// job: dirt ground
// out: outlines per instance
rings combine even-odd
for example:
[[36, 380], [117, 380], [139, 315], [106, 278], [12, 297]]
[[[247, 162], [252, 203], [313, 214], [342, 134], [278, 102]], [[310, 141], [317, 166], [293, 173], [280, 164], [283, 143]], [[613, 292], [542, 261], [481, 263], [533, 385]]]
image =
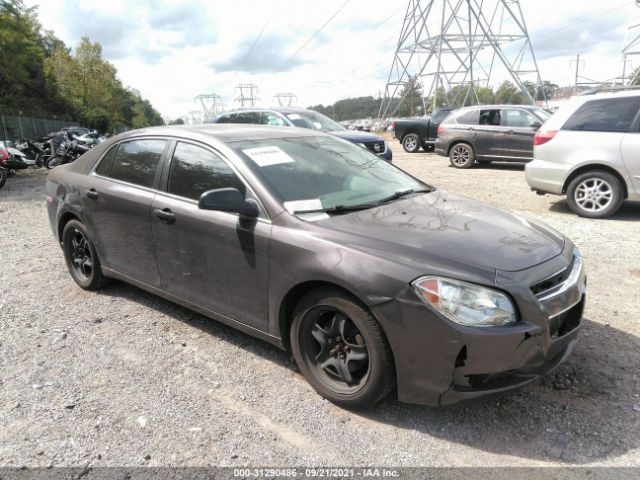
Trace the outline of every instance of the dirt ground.
[[0, 193], [0, 466], [282, 466], [286, 465], [383, 466], [522, 466], [597, 465], [640, 466], [640, 240], [640, 205], [626, 204], [612, 220], [584, 220], [570, 213], [562, 197], [537, 197], [526, 185], [522, 166], [493, 164], [461, 171], [450, 167], [447, 159], [429, 153], [405, 154], [395, 143], [395, 164], [433, 185], [544, 221], [570, 236], [582, 251], [589, 276], [588, 301], [581, 338], [572, 357], [556, 373], [526, 388], [483, 403], [441, 410], [403, 404], [391, 399], [364, 413], [347, 412], [321, 399], [295, 370], [288, 353], [130, 286], [118, 282], [97, 293], [84, 292], [71, 281], [47, 221], [43, 191], [45, 172], [37, 169], [12, 176]]

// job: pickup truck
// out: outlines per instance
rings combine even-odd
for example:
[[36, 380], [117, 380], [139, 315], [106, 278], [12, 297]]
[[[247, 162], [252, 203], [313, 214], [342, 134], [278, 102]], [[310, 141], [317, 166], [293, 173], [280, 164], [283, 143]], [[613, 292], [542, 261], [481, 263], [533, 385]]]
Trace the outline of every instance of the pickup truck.
[[435, 142], [437, 138], [437, 132], [439, 124], [454, 110], [449, 108], [442, 108], [436, 110], [432, 116], [427, 118], [414, 118], [410, 119], [396, 120], [393, 125], [393, 129], [395, 132], [395, 136], [400, 142], [407, 153], [417, 153], [421, 147], [426, 151], [433, 151], [435, 147]]

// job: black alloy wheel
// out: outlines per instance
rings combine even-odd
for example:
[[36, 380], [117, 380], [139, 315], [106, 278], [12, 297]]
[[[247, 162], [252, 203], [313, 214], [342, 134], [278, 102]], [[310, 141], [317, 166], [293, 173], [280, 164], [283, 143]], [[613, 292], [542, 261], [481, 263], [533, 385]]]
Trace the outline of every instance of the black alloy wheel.
[[291, 345], [295, 360], [302, 373], [313, 387], [324, 397], [337, 404], [349, 408], [362, 408], [370, 406], [380, 400], [391, 391], [394, 385], [394, 364], [390, 349], [380, 326], [368, 310], [347, 294], [343, 292], [327, 288], [313, 291], [304, 296], [296, 308], [290, 333]]
[[74, 280], [81, 288], [89, 290], [95, 290], [105, 285], [108, 281], [103, 275], [99, 260], [95, 249], [89, 238], [86, 229], [82, 223], [76, 220], [71, 220], [66, 224], [62, 234], [65, 258], [69, 272]]

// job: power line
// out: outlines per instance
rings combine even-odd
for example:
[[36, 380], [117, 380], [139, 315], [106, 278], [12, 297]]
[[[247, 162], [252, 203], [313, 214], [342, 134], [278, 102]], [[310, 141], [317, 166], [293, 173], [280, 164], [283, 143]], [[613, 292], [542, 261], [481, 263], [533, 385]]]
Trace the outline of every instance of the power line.
[[300, 53], [319, 33], [321, 33], [328, 24], [349, 4], [351, 0], [346, 0], [342, 6], [321, 26], [319, 30], [318, 30], [306, 40], [302, 46], [293, 54], [289, 58], [286, 63], [288, 63]]

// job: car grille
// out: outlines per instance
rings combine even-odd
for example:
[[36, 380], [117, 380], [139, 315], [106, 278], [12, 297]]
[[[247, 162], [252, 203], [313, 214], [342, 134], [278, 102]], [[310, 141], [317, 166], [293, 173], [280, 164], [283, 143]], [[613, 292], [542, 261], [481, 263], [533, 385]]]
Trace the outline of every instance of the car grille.
[[367, 149], [372, 152], [376, 154], [380, 154], [384, 153], [385, 149], [385, 146], [384, 141], [376, 141], [374, 142], [365, 142], [364, 144]]
[[564, 283], [569, 279], [573, 270], [576, 259], [574, 255], [570, 264], [566, 269], [531, 286], [530, 289], [537, 298], [545, 297], [551, 295], [561, 288]]
[[584, 296], [583, 299], [576, 305], [567, 311], [553, 317], [549, 321], [549, 334], [552, 339], [557, 339], [569, 333], [579, 326], [581, 321], [584, 307]]

